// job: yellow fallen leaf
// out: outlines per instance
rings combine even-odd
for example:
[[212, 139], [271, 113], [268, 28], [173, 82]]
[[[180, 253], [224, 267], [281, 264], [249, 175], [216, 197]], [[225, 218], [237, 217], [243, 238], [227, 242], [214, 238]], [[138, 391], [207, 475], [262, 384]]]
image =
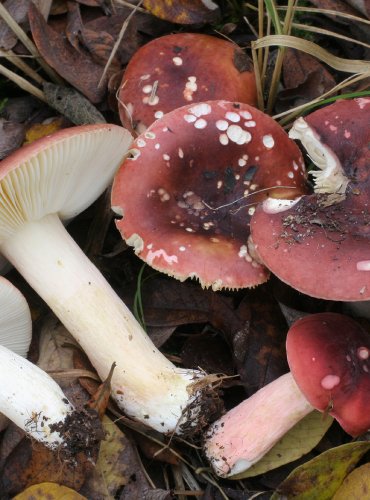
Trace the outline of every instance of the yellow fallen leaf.
[[26, 137], [24, 143], [27, 144], [32, 142], [40, 138], [53, 133], [60, 129], [64, 118], [57, 118], [47, 123], [39, 124], [35, 124], [30, 127], [26, 133]]
[[242, 479], [259, 475], [293, 461], [306, 454], [314, 448], [322, 438], [334, 420], [329, 416], [323, 417], [323, 414], [317, 411], [313, 411], [298, 423], [281, 439], [274, 446], [262, 459], [244, 472], [229, 479]]
[[174, 23], [183, 24], [194, 24], [211, 22], [216, 20], [219, 14], [219, 8], [214, 2], [210, 1], [206, 4], [203, 0], [144, 0], [143, 5], [150, 13], [157, 17]]
[[272, 495], [270, 500], [278, 500], [283, 497], [287, 499], [312, 500], [312, 499], [331, 500], [339, 488], [345, 478], [352, 470], [361, 458], [370, 448], [370, 442], [360, 441], [343, 445], [330, 449], [304, 464], [296, 468], [278, 487], [276, 492]]
[[14, 497], [13, 496], [13, 500], [87, 500], [86, 498], [75, 491], [67, 487], [59, 485], [55, 483], [48, 482], [44, 482], [39, 484], [33, 485], [28, 488], [21, 493]]
[[370, 462], [356, 469], [349, 474], [344, 480], [342, 484], [335, 494], [332, 500], [351, 500], [366, 499], [370, 498]]

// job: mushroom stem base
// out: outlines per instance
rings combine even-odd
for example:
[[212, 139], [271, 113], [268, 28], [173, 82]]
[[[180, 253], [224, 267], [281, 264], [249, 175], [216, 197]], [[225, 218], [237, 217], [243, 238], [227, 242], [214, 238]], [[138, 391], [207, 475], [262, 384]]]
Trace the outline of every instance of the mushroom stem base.
[[249, 398], [228, 412], [220, 419], [215, 422], [208, 431], [204, 447], [207, 456], [217, 474], [222, 477], [229, 477], [243, 472], [257, 462], [273, 447], [275, 443], [306, 415], [314, 409], [303, 396], [290, 373], [284, 375], [262, 388]]

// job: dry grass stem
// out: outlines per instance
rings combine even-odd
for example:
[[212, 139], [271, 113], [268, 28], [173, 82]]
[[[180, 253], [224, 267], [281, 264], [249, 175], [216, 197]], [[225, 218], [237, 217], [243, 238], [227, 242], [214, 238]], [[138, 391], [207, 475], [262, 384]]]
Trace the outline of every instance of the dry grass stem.
[[42, 85], [46, 80], [40, 76], [37, 72], [26, 63], [23, 58], [20, 57], [10, 50], [5, 51], [0, 49], [0, 57], [2, 57], [8, 61], [19, 69], [25, 74], [37, 83]]
[[32, 95], [44, 102], [48, 103], [42, 90], [39, 89], [27, 81], [27, 80], [0, 64], [0, 73], [16, 84], [21, 88]]
[[59, 84], [63, 84], [63, 80], [59, 76], [44, 60], [41, 56], [37, 48], [24, 31], [17, 23], [9, 13], [2, 3], [0, 3], [0, 15], [9, 27], [15, 34], [17, 37], [29, 51], [37, 60], [39, 64], [44, 70], [52, 80], [54, 82]]

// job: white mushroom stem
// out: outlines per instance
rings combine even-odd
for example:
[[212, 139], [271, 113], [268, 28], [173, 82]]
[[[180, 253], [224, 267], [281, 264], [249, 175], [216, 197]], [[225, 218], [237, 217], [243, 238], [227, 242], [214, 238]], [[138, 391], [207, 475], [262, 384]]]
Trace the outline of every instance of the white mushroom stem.
[[205, 453], [216, 473], [222, 477], [229, 477], [240, 473], [246, 470], [261, 459], [274, 445], [285, 434], [304, 417], [314, 409], [302, 394], [289, 372], [262, 388], [246, 400], [228, 412], [221, 418], [214, 423], [208, 431], [204, 447]]
[[48, 447], [54, 449], [62, 445], [68, 445], [68, 434], [64, 435], [62, 429], [67, 417], [74, 413], [74, 409], [56, 382], [40, 368], [5, 347], [0, 346], [0, 411], [28, 434]]
[[[57, 215], [48, 215], [38, 221], [25, 223], [0, 246], [2, 252], [46, 302], [79, 343], [87, 355], [102, 379], [106, 378], [113, 362], [117, 364], [113, 374], [112, 385], [112, 394], [119, 405], [129, 415], [149, 425], [160, 432], [180, 432], [181, 417], [200, 394], [192, 390], [191, 383], [202, 374], [194, 371], [178, 369], [157, 350], [127, 307], [119, 298], [98, 270], [89, 260], [69, 235]], [[200, 409], [198, 404], [194, 404], [192, 415], [195, 421]], [[185, 415], [184, 421], [189, 422], [189, 415]]]

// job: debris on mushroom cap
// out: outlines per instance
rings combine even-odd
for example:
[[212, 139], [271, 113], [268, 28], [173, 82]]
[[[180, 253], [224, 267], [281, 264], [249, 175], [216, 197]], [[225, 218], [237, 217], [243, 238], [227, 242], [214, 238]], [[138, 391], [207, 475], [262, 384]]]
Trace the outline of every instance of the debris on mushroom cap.
[[255, 209], [255, 204], [269, 196], [291, 198], [301, 195], [305, 188], [304, 164], [300, 151], [283, 130], [271, 117], [248, 105], [223, 101], [210, 101], [180, 108], [169, 113], [155, 123], [135, 140], [131, 158], [126, 159], [115, 177], [112, 194], [112, 209], [123, 218], [116, 223], [124, 239], [135, 248], [136, 253], [151, 266], [179, 279], [197, 277], [203, 286], [212, 286], [212, 289], [250, 287], [266, 281], [268, 275], [265, 269], [252, 258], [248, 250], [249, 220]]
[[298, 386], [312, 406], [322, 411], [326, 411], [336, 418], [345, 431], [353, 436], [359, 435], [370, 429], [370, 334], [351, 318], [337, 313], [318, 313], [300, 319], [292, 325], [287, 336], [287, 356], [291, 372]]
[[[251, 225], [251, 234], [256, 253], [262, 262], [283, 281], [300, 291], [312, 296], [326, 299], [346, 301], [362, 301], [370, 298], [370, 261], [369, 246], [370, 224], [370, 151], [368, 147], [370, 139], [370, 99], [356, 99], [349, 102], [342, 101], [310, 115], [304, 119], [314, 127], [316, 136], [323, 139], [326, 147], [335, 153], [336, 159], [335, 167], [330, 155], [324, 158], [322, 169], [316, 178], [315, 194], [304, 196], [291, 207], [283, 205], [281, 211], [271, 209], [269, 200], [256, 210]], [[320, 148], [314, 154], [312, 148], [308, 151], [315, 161], [319, 157]], [[308, 148], [312, 144], [303, 134], [301, 139]], [[361, 117], [358, 131], [356, 123], [357, 118], [356, 109]], [[332, 173], [340, 181], [329, 182]], [[348, 115], [348, 107], [352, 110], [352, 115]], [[333, 191], [330, 187], [336, 186], [337, 191]], [[322, 188], [324, 184], [330, 189]]]
[[118, 99], [120, 116], [123, 125], [140, 133], [156, 120], [168, 112], [184, 105], [212, 99], [221, 99], [244, 102], [252, 105], [256, 104], [257, 97], [255, 77], [252, 63], [246, 54], [236, 45], [228, 41], [212, 36], [193, 33], [180, 33], [165, 36], [155, 39], [139, 49], [129, 63], [123, 76]]

